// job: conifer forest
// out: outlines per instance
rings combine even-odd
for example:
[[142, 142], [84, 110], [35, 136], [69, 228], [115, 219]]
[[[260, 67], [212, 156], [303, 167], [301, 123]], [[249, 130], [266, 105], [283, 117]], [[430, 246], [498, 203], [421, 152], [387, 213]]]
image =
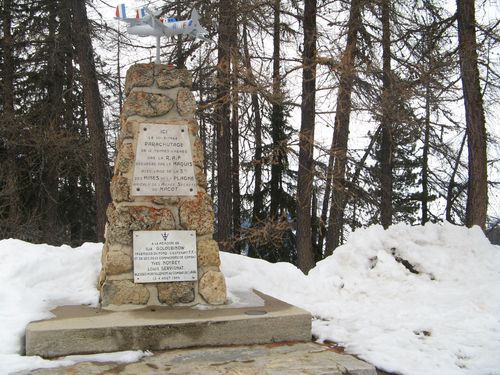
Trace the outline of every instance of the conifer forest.
[[[142, 4], [161, 9], [166, 16], [187, 20], [195, 7], [212, 43], [179, 35], [161, 40], [161, 62], [192, 71], [193, 91], [198, 103], [197, 116], [205, 152], [205, 170], [216, 216], [216, 237], [222, 249], [272, 261], [289, 261], [307, 273], [318, 261], [331, 254], [357, 228], [378, 224], [386, 228], [400, 222], [416, 225], [445, 221], [464, 226], [478, 225], [487, 232], [499, 226], [500, 216], [500, 96], [500, 2], [496, 0], [217, 0], [170, 0], [145, 2], [128, 1], [132, 13]], [[120, 118], [126, 70], [133, 64], [154, 62], [154, 39], [132, 37], [114, 18], [116, 4], [105, 0], [0, 0], [0, 238], [16, 238], [37, 243], [76, 245], [103, 240]]]

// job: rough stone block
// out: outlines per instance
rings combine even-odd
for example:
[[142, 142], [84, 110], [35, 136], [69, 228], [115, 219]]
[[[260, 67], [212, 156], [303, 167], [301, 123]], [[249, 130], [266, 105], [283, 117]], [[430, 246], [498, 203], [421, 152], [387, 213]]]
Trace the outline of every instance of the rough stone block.
[[201, 240], [203, 241], [198, 241], [197, 245], [198, 259], [198, 267], [220, 266], [219, 248], [217, 242], [213, 240]]
[[133, 167], [134, 163], [134, 156], [133, 145], [130, 143], [122, 143], [119, 149], [115, 162], [115, 174], [118, 173], [125, 174], [130, 171]]
[[174, 102], [170, 97], [163, 95], [137, 91], [129, 94], [125, 103], [123, 112], [127, 116], [137, 115], [145, 117], [150, 117], [161, 116], [167, 113], [172, 109]]
[[173, 305], [179, 303], [186, 304], [194, 301], [195, 297], [194, 286], [194, 282], [173, 282], [171, 283], [165, 283], [157, 284], [158, 294], [158, 298], [161, 303], [165, 303], [169, 305]]
[[180, 198], [176, 196], [170, 196], [172, 197], [167, 196], [163, 196], [163, 197], [158, 196], [153, 198], [153, 202], [156, 204], [161, 205], [170, 205], [174, 206], [178, 204], [180, 200]]
[[118, 280], [112, 281], [106, 280], [102, 288], [102, 305], [106, 306], [111, 304], [115, 305], [130, 304], [141, 305], [146, 304], [149, 298], [149, 292], [145, 286], [141, 284], [135, 284], [129, 280]]
[[194, 97], [192, 93], [189, 89], [185, 88], [181, 88], [177, 94], [177, 107], [178, 113], [182, 116], [192, 116], [196, 109], [196, 102]]
[[109, 251], [105, 260], [105, 266], [106, 272], [110, 275], [116, 275], [127, 272], [131, 272], [133, 264], [130, 256], [120, 251]]
[[128, 180], [126, 177], [119, 176], [115, 175], [112, 179], [110, 185], [110, 190], [111, 196], [114, 202], [121, 202], [130, 201], [130, 188]]
[[194, 165], [200, 167], [198, 168], [203, 168], [204, 159], [204, 155], [203, 144], [201, 140], [202, 139], [197, 138], [193, 141], [192, 150], [192, 157]]
[[126, 76], [125, 90], [125, 94], [128, 95], [133, 87], [148, 87], [153, 85], [154, 81], [154, 64], [135, 64], [128, 69]]
[[179, 212], [181, 225], [184, 229], [196, 231], [197, 235], [203, 235], [213, 233], [214, 214], [210, 197], [205, 193], [199, 192], [195, 197], [183, 200], [180, 204]]
[[108, 218], [109, 224], [107, 240], [111, 243], [117, 243], [125, 245], [132, 245], [132, 232], [140, 230], [170, 230], [175, 229], [175, 220], [174, 216], [169, 208], [157, 208], [141, 206], [130, 206], [128, 207], [123, 207], [108, 213]]
[[160, 66], [157, 73], [156, 77], [156, 81], [158, 88], [163, 89], [168, 89], [178, 87], [185, 87], [190, 88], [192, 85], [192, 77], [190, 73], [186, 70], [180, 69], [175, 69], [171, 67], [167, 66]]
[[226, 286], [224, 277], [222, 273], [218, 271], [209, 271], [204, 274], [200, 280], [199, 285], [199, 292], [208, 304], [219, 305], [226, 303]]
[[205, 174], [201, 168], [197, 167], [195, 167], [195, 176], [198, 186], [204, 189], [207, 189], [208, 184], [207, 183], [207, 179]]
[[175, 219], [172, 211], [168, 208], [157, 208], [137, 206], [138, 207], [130, 207], [129, 211], [132, 218], [131, 230], [170, 230], [175, 229]]

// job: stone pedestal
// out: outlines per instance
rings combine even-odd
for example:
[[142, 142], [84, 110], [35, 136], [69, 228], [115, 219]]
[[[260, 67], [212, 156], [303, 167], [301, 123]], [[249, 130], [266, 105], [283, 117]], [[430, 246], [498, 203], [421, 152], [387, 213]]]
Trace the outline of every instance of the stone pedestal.
[[30, 323], [26, 330], [26, 354], [47, 357], [132, 350], [162, 350], [192, 347], [259, 344], [276, 342], [309, 341], [311, 337], [311, 316], [308, 312], [258, 292], [248, 292], [248, 295], [242, 294], [238, 296], [244, 307], [235, 304], [227, 306], [213, 306], [209, 308], [199, 309], [188, 307], [171, 308], [162, 306], [150, 307], [134, 310], [119, 311], [91, 308], [87, 306], [62, 306], [51, 311], [55, 315], [52, 319]]
[[[114, 167], [114, 176], [111, 183], [112, 202], [107, 211], [106, 239], [102, 254], [102, 267], [99, 284], [102, 307], [125, 309], [149, 305], [170, 306], [187, 306], [202, 303], [217, 305], [226, 303], [226, 289], [224, 277], [219, 268], [220, 262], [218, 244], [213, 240], [214, 218], [212, 202], [206, 191], [206, 177], [203, 172], [203, 154], [202, 143], [198, 135], [198, 126], [194, 116], [196, 105], [195, 100], [190, 90], [192, 77], [188, 71], [176, 69], [165, 65], [139, 64], [131, 67], [127, 73], [125, 91], [127, 96], [122, 112], [118, 151]], [[178, 195], [173, 193], [154, 195], [138, 195], [140, 188], [133, 188], [134, 176], [137, 184], [136, 158], [138, 151], [139, 135], [152, 127], [176, 127], [181, 130], [187, 129], [192, 158], [190, 173], [194, 173], [195, 185], [190, 195]], [[168, 231], [172, 230], [191, 230], [196, 232], [197, 277], [195, 281], [182, 281], [151, 283], [134, 282], [134, 256], [133, 235], [135, 231]], [[168, 147], [168, 141], [155, 147]], [[140, 146], [146, 145], [143, 134]], [[159, 161], [155, 161], [154, 168], [158, 168]], [[150, 180], [159, 176], [148, 176]]]

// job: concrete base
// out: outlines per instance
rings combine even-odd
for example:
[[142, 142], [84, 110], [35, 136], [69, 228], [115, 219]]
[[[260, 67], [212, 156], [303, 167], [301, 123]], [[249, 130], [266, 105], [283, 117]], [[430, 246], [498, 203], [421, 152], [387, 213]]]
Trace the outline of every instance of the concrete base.
[[308, 312], [258, 292], [255, 293], [261, 298], [249, 297], [254, 303], [245, 305], [244, 301], [239, 301], [238, 307], [206, 308], [208, 309], [154, 307], [130, 311], [111, 311], [81, 306], [67, 306], [59, 307], [52, 311], [56, 315], [53, 319], [29, 323], [26, 330], [26, 355], [38, 355], [44, 357], [52, 357], [76, 354], [84, 354], [130, 350], [159, 350], [201, 346], [243, 345], [290, 341], [309, 341], [311, 337], [311, 316]]

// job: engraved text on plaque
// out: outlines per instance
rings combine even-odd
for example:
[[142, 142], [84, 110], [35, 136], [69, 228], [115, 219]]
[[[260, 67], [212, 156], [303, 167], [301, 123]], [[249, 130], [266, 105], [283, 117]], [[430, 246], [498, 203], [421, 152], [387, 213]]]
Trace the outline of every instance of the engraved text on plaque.
[[134, 283], [185, 281], [192, 281], [197, 280], [197, 264], [196, 241], [196, 235], [195, 231], [185, 230], [175, 231], [134, 231], [133, 236], [134, 266]]
[[195, 178], [191, 147], [188, 132], [188, 125], [183, 125], [140, 124], [140, 129], [137, 144], [131, 194], [133, 196], [185, 196], [196, 195], [197, 183]]

